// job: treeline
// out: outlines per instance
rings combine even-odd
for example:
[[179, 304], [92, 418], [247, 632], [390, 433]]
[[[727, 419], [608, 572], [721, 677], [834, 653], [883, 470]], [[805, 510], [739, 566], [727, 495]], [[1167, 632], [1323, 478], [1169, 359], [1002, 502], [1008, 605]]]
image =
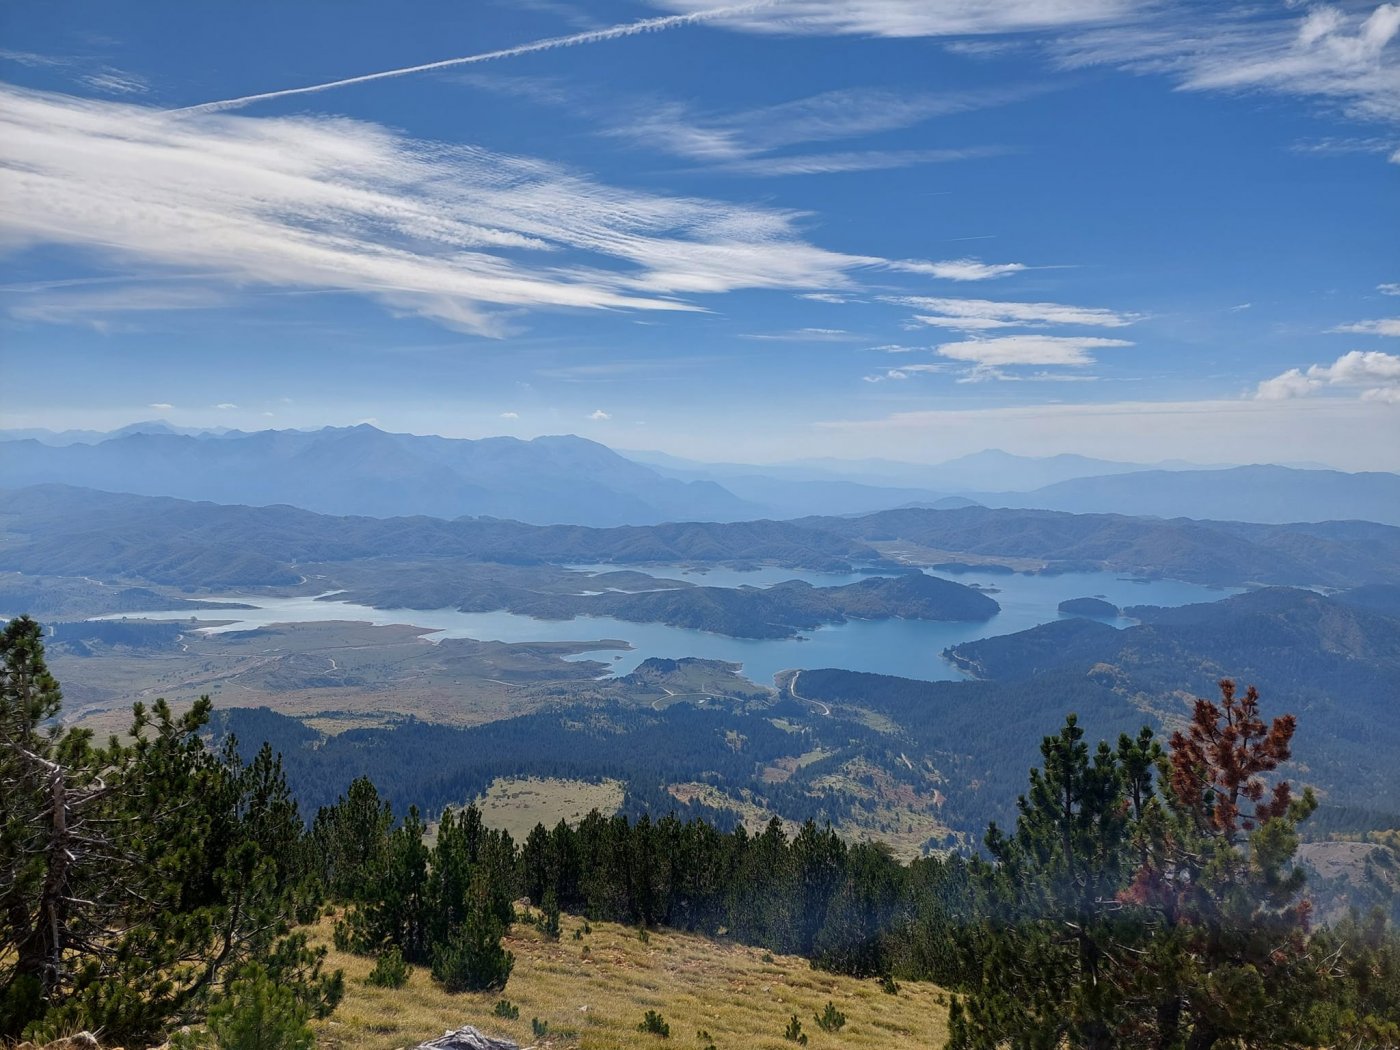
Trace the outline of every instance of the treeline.
[[338, 936], [347, 947], [429, 962], [440, 979], [468, 987], [501, 987], [510, 969], [496, 939], [519, 892], [542, 908], [542, 928], [557, 936], [559, 910], [646, 927], [659, 924], [808, 956], [815, 965], [895, 986], [898, 979], [931, 979], [957, 990], [950, 1012], [953, 1050], [991, 1050], [995, 1047], [1172, 1048], [1400, 1045], [1400, 943], [1379, 914], [1314, 932], [1301, 872], [1293, 862], [1299, 829], [1317, 804], [1270, 775], [1291, 756], [1292, 716], [1263, 720], [1257, 694], [1223, 682], [1220, 702], [1197, 701], [1193, 722], [1164, 749], [1147, 728], [1091, 750], [1075, 717], [1045, 741], [1012, 830], [988, 829], [986, 858], [928, 858], [901, 866], [881, 845], [852, 845], [810, 821], [790, 840], [776, 819], [755, 836], [741, 828], [725, 833], [702, 820], [590, 815], [577, 826], [536, 827], [518, 850], [506, 834], [485, 829], [474, 807], [448, 817], [431, 852], [422, 846], [423, 824], [415, 811], [397, 828], [370, 781], [357, 781], [345, 798], [319, 812], [312, 833], [325, 884], [351, 904]]

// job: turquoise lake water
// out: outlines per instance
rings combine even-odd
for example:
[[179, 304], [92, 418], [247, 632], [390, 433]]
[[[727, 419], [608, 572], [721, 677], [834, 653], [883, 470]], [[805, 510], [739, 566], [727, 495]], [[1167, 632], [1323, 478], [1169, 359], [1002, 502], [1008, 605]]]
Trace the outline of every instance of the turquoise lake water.
[[[613, 674], [626, 674], [648, 657], [700, 657], [741, 663], [747, 677], [767, 685], [780, 670], [835, 667], [928, 680], [954, 680], [966, 677], [940, 656], [943, 649], [962, 642], [1017, 632], [1060, 618], [1057, 603], [1070, 598], [1096, 596], [1121, 607], [1135, 604], [1173, 606], [1218, 600], [1237, 591], [1166, 580], [1136, 581], [1105, 573], [1081, 573], [1050, 576], [967, 573], [946, 577], [988, 591], [1003, 608], [990, 621], [944, 622], [893, 619], [849, 622], [820, 628], [795, 639], [764, 640], [742, 639], [658, 624], [638, 624], [607, 617], [581, 617], [562, 621], [541, 620], [508, 612], [468, 613], [455, 610], [382, 610], [323, 597], [274, 598], [233, 594], [217, 599], [248, 604], [252, 609], [147, 612], [127, 618], [193, 621], [192, 627], [213, 633], [250, 630], [278, 623], [348, 620], [378, 625], [407, 624], [433, 631], [428, 639], [463, 638], [509, 642], [615, 640], [631, 644], [631, 649], [600, 648], [576, 658], [603, 661]], [[722, 569], [696, 572], [675, 566], [649, 566], [642, 570], [658, 577], [679, 579], [707, 586], [768, 586], [784, 580], [802, 579], [821, 587], [864, 579], [866, 574], [836, 574], [765, 568], [752, 572]], [[589, 573], [626, 566], [580, 566], [580, 590], [588, 590]], [[225, 625], [198, 627], [201, 622], [233, 620]], [[1125, 628], [1131, 620], [1108, 621]]]

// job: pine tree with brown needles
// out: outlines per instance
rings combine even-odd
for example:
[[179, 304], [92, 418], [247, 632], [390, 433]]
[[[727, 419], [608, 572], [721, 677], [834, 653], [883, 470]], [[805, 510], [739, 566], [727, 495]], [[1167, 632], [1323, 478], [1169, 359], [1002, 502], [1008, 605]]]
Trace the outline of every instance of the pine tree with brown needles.
[[1304, 873], [1292, 863], [1298, 844], [1297, 827], [1317, 806], [1310, 789], [1296, 799], [1288, 781], [1268, 779], [1289, 757], [1297, 720], [1290, 714], [1264, 721], [1257, 691], [1250, 686], [1241, 697], [1233, 680], [1223, 679], [1218, 702], [1198, 698], [1188, 727], [1173, 734], [1161, 771], [1166, 805], [1146, 814], [1137, 831], [1143, 861], [1120, 900], [1144, 910], [1151, 934], [1134, 954], [1130, 984], [1141, 1011], [1136, 1026], [1136, 1045], [1204, 1050], [1240, 1039], [1248, 1046], [1316, 1046], [1319, 1037], [1312, 1005], [1325, 996], [1326, 963], [1309, 950], [1310, 901], [1302, 896]]

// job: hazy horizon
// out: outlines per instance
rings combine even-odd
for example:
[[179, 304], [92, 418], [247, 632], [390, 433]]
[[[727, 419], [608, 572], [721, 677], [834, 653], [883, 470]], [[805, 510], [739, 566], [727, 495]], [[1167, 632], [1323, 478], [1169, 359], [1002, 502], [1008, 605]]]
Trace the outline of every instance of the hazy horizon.
[[1400, 25], [1392, 4], [1278, 8], [1092, 0], [1030, 6], [792, 0], [735, 10], [684, 0], [442, 6], [409, 21], [370, 3], [325, 19], [317, 6], [262, 13], [226, 4], [110, 3], [77, 22], [46, 6], [7, 9], [0, 76], [3, 392], [4, 426], [106, 429], [154, 413], [178, 425], [304, 427], [372, 420], [387, 429], [468, 437], [576, 432], [604, 443], [717, 460], [818, 456], [946, 459], [988, 447], [1136, 460], [1324, 461], [1348, 470], [1400, 468], [1400, 257], [1396, 254]]

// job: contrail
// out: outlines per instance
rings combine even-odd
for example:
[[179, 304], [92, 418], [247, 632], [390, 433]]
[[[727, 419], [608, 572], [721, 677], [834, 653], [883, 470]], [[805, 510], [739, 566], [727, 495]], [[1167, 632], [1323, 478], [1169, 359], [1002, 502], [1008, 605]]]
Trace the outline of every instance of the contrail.
[[208, 113], [240, 108], [255, 102], [324, 91], [336, 88], [458, 66], [479, 63], [560, 48], [599, 42], [678, 27], [749, 12], [759, 8], [770, 6], [779, 0], [765, 0], [760, 2], [641, 20], [612, 27], [545, 39], [494, 51], [350, 77], [308, 86], [266, 92], [179, 108], [167, 111], [173, 113]]

